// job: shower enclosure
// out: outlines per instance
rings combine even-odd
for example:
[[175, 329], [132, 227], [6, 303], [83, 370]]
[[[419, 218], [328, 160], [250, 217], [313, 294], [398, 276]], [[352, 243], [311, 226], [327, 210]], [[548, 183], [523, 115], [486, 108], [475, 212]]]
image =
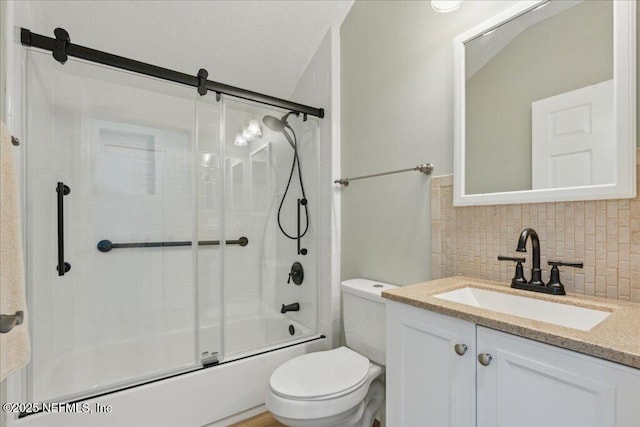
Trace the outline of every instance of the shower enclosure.
[[[33, 354], [27, 377], [29, 402], [77, 400], [230, 361], [317, 337], [317, 232], [319, 176], [319, 124], [317, 118], [289, 115], [288, 122], [297, 137], [297, 166], [301, 169], [308, 211], [308, 231], [300, 240], [287, 238], [278, 227], [278, 209], [287, 186], [295, 153], [285, 135], [262, 125], [264, 116], [281, 117], [289, 112], [228, 96], [199, 96], [194, 89], [169, 82], [72, 59], [62, 66], [44, 52], [27, 52], [25, 171], [28, 292]], [[286, 232], [297, 237], [307, 218], [300, 215], [301, 183], [296, 170], [281, 208], [280, 223]], [[289, 280], [294, 261], [304, 266], [304, 276], [300, 286]], [[299, 311], [281, 312], [281, 306], [299, 303]], [[308, 252], [303, 255], [298, 249], [300, 243]]]

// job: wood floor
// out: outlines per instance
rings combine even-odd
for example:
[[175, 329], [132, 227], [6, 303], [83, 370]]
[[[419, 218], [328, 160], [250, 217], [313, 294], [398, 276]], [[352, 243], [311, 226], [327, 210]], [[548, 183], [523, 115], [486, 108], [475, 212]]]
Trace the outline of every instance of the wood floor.
[[234, 424], [228, 427], [280, 427], [285, 425], [280, 423], [268, 412], [264, 412], [248, 419], [242, 421]]
[[[284, 427], [284, 425], [275, 420], [272, 415], [268, 412], [264, 412], [248, 419], [242, 421], [234, 424], [228, 427]], [[380, 427], [380, 422], [376, 419], [373, 424], [373, 427]]]

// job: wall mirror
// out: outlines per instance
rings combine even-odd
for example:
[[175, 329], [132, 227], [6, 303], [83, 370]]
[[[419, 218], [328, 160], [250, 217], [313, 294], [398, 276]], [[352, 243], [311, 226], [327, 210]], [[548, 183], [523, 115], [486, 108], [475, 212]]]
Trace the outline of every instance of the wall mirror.
[[547, 1], [525, 1], [454, 39], [455, 70], [454, 80], [454, 205], [472, 205], [625, 198], [635, 197], [636, 160], [636, 1], [589, 0], [585, 1], [551, 0]]

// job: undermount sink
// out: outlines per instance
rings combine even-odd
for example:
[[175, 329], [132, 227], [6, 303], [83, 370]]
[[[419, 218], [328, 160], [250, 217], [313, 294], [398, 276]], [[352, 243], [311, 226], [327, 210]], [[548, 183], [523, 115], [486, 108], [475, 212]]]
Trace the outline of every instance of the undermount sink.
[[509, 294], [471, 287], [466, 287], [433, 296], [440, 299], [521, 317], [585, 331], [590, 330], [609, 316], [610, 312], [592, 309]]

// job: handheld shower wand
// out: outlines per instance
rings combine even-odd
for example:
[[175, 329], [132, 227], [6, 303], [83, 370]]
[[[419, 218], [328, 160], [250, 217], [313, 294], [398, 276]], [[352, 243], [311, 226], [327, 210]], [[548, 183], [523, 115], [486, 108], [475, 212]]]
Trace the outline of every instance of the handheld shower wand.
[[[300, 240], [307, 232], [309, 228], [309, 222], [308, 205], [305, 192], [297, 146], [297, 138], [295, 132], [292, 127], [288, 124], [287, 120], [290, 115], [300, 116], [298, 112], [289, 112], [280, 119], [273, 116], [267, 115], [263, 117], [263, 122], [267, 127], [275, 132], [282, 133], [294, 151], [294, 155], [290, 173], [287, 184], [278, 209], [277, 218], [278, 225], [282, 233], [288, 238], [298, 241], [298, 255], [306, 255], [308, 249], [300, 248]], [[301, 188], [302, 198], [297, 200], [297, 216], [298, 220], [297, 229], [297, 235], [290, 235], [284, 229], [281, 222], [281, 215], [282, 207], [287, 196], [292, 179], [297, 164], [298, 176]], [[303, 232], [300, 231], [300, 214], [301, 206], [304, 207], [305, 217], [305, 228]], [[291, 131], [291, 136], [287, 131]]]

